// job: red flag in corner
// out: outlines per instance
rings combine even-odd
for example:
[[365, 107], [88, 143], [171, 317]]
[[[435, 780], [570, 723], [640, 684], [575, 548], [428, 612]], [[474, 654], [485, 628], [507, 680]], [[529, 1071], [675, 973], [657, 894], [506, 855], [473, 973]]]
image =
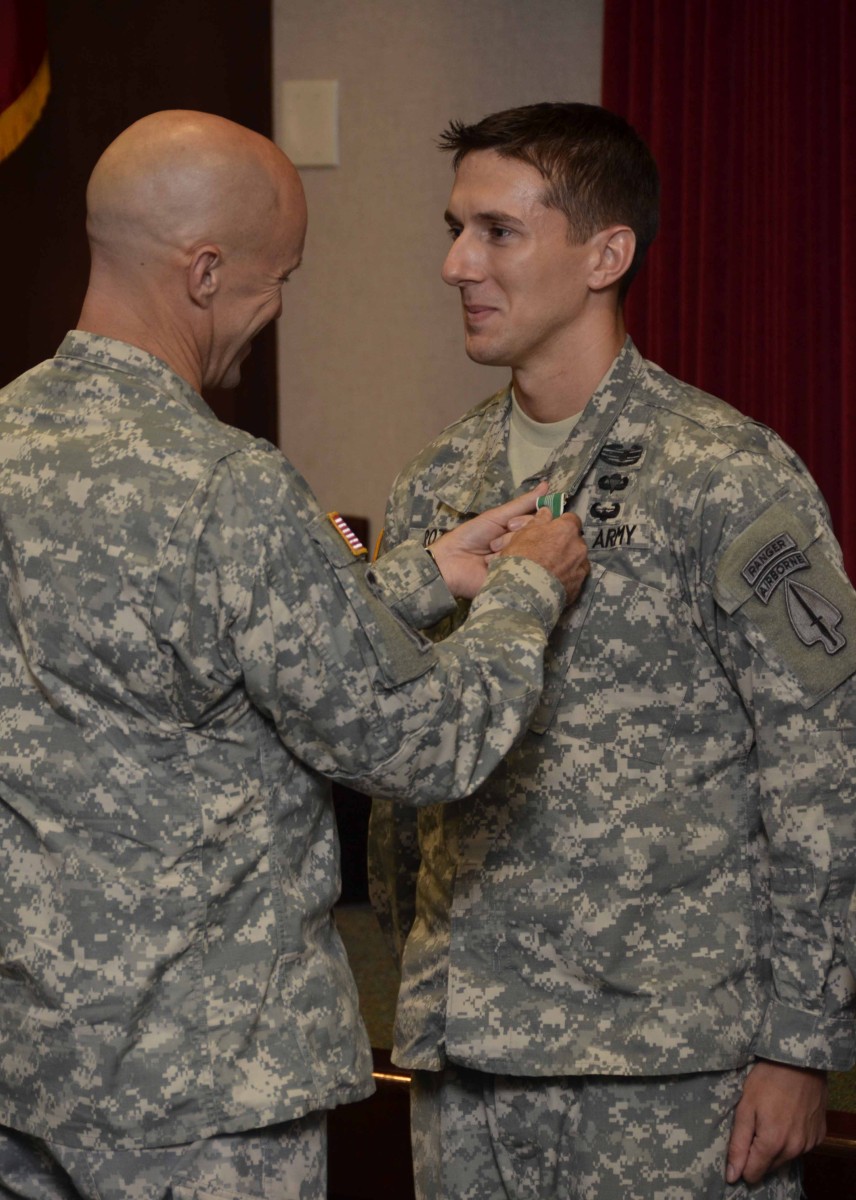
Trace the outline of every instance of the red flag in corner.
[[12, 153], [25, 138], [40, 116], [50, 89], [50, 80], [47, 51], [46, 16], [43, 0], [0, 0], [0, 161]]

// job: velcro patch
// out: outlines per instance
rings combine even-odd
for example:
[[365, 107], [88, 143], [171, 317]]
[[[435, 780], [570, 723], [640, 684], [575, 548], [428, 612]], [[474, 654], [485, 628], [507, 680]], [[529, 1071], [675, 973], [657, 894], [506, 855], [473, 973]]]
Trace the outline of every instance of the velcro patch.
[[358, 538], [353, 532], [338, 512], [328, 512], [327, 516], [333, 527], [342, 538], [354, 556], [367, 555], [367, 551]]
[[742, 624], [747, 638], [769, 663], [765, 648], [772, 648], [814, 703], [856, 672], [856, 594], [808, 523], [795, 512], [793, 501], [776, 502], [729, 546], [719, 562], [712, 588], [718, 604]]

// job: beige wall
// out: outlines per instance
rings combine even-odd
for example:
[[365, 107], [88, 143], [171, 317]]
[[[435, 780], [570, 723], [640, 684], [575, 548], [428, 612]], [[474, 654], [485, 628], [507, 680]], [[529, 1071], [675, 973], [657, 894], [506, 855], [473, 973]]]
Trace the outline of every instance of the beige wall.
[[473, 121], [496, 109], [543, 100], [599, 101], [602, 0], [274, 0], [274, 130], [279, 128], [279, 82], [288, 79], [337, 79], [340, 85], [340, 167], [301, 170], [311, 212], [305, 262], [286, 288], [278, 332], [281, 446], [307, 477], [323, 507], [370, 517], [373, 538], [381, 527], [386, 496], [398, 469], [450, 420], [504, 383], [505, 370], [475, 366], [463, 354], [458, 298], [438, 277], [448, 242], [442, 217], [451, 184], [451, 167], [433, 144], [450, 117]]

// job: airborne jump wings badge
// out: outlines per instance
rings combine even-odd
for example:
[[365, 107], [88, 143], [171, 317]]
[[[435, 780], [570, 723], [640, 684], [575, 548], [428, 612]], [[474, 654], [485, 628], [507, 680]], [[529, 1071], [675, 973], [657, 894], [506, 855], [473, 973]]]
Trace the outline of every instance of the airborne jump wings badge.
[[794, 629], [801, 641], [808, 647], [820, 641], [827, 654], [837, 654], [846, 644], [846, 637], [836, 629], [843, 619], [842, 613], [826, 598], [809, 586], [789, 579], [786, 583], [786, 593], [787, 611]]

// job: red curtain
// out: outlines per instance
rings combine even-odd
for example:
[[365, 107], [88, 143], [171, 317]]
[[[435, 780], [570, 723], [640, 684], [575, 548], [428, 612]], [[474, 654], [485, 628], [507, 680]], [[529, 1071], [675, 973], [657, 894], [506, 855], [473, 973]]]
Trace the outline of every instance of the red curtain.
[[0, 160], [12, 153], [26, 136], [40, 116], [49, 92], [50, 80], [47, 53], [46, 18], [44, 0], [0, 0]]
[[626, 117], [648, 142], [660, 167], [663, 193], [661, 231], [627, 300], [628, 329], [644, 354], [674, 374], [721, 397], [776, 430], [804, 458], [827, 498], [851, 577], [856, 579], [856, 266], [856, 2], [846, 0], [605, 0], [603, 104]]

